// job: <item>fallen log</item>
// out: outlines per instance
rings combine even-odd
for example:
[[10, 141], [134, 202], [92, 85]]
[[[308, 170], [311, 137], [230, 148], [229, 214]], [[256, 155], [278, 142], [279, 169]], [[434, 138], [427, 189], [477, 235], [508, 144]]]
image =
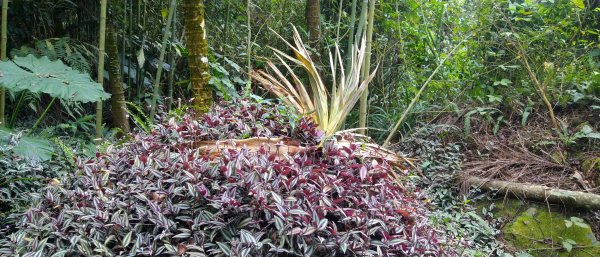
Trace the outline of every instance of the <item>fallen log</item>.
[[[300, 145], [300, 142], [283, 138], [252, 137], [254, 138], [242, 139], [214, 140], [215, 141], [197, 141], [185, 143], [186, 147], [196, 149], [204, 154], [212, 154], [227, 149], [238, 149], [245, 148], [251, 151], [258, 151], [262, 149], [281, 158], [286, 158], [291, 155], [308, 150], [307, 148]], [[414, 167], [412, 161], [399, 154], [393, 152], [375, 144], [365, 143], [358, 143], [359, 147], [355, 152], [356, 156], [373, 159], [384, 160], [394, 167], [404, 170], [408, 169], [403, 165], [408, 164]], [[341, 140], [334, 143], [339, 147], [350, 147], [351, 142]]]
[[487, 190], [496, 190], [502, 193], [510, 193], [518, 197], [521, 197], [529, 200], [533, 200], [583, 207], [591, 209], [600, 209], [600, 195], [591, 193], [558, 189], [551, 188], [545, 186], [503, 181], [486, 179], [470, 176], [467, 180], [468, 184]]

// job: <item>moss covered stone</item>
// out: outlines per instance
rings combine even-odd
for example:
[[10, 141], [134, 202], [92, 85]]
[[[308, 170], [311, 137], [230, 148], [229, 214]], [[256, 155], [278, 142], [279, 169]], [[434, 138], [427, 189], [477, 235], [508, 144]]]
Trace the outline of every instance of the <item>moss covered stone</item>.
[[[600, 245], [593, 233], [589, 225], [582, 220], [577, 218], [569, 218], [557, 212], [551, 212], [545, 208], [530, 207], [515, 218], [513, 222], [507, 224], [503, 230], [506, 242], [514, 247], [525, 251], [534, 256], [585, 257], [600, 256]], [[568, 246], [572, 246], [571, 250], [567, 251]]]

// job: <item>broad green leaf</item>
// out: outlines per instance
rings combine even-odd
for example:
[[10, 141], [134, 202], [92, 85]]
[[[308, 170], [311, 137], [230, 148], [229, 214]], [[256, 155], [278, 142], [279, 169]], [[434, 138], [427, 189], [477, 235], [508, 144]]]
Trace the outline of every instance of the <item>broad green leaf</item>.
[[[43, 138], [24, 136], [19, 139], [17, 144], [12, 148], [12, 152], [17, 155], [30, 160], [35, 161], [49, 161], [52, 157], [53, 149], [49, 140]], [[9, 130], [4, 128], [0, 128], [0, 147], [8, 144], [10, 139], [13, 132]]]
[[46, 161], [50, 160], [52, 156], [53, 150], [52, 146], [50, 145], [50, 141], [42, 138], [30, 137], [23, 137], [16, 146], [12, 149], [14, 153], [20, 156], [36, 161]]
[[24, 57], [15, 57], [13, 61], [6, 61], [0, 62], [0, 83], [6, 88], [11, 91], [15, 91], [28, 90], [35, 93], [41, 92], [60, 99], [86, 103], [87, 102], [95, 102], [100, 99], [105, 100], [110, 97], [99, 84], [93, 81], [88, 75], [75, 70], [63, 64], [61, 60], [55, 61], [51, 61], [45, 56], [41, 58], [37, 58], [32, 55]]

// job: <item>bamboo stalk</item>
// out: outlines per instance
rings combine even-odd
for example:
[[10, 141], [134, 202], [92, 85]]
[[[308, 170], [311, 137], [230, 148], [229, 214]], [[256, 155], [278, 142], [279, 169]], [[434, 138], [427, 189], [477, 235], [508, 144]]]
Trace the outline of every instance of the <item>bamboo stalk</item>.
[[[6, 61], [7, 57], [7, 22], [8, 0], [4, 0], [2, 3], [2, 9], [1, 32], [1, 50], [0, 57], [1, 61]], [[6, 90], [4, 87], [0, 87], [0, 127], [5, 126], [5, 118]]]
[[[250, 76], [249, 73], [250, 74], [252, 70], [251, 55], [252, 38], [251, 19], [251, 10], [252, 2], [251, 0], [247, 0], [247, 6], [246, 10], [247, 14], [247, 47], [246, 51], [247, 59], [247, 68], [248, 76]], [[248, 77], [248, 78], [245, 91], [246, 94], [249, 94], [251, 90], [251, 83], [252, 81], [250, 77]]]
[[600, 209], [600, 195], [590, 193], [550, 188], [545, 186], [520, 183], [495, 180], [489, 180], [471, 176], [466, 179], [468, 183], [486, 190], [497, 190], [501, 193], [510, 193], [518, 197], [522, 197], [526, 199], [533, 200], [583, 207], [591, 209]]
[[346, 62], [345, 73], [349, 73], [352, 54], [353, 54], [354, 38], [354, 37], [356, 18], [357, 0], [353, 0], [352, 3], [352, 7], [350, 21], [350, 25], [349, 23], [350, 29], [348, 39], [348, 43], [346, 53]]
[[[343, 6], [344, 0], [340, 0], [339, 2], [338, 13], [338, 18], [336, 26], [336, 35], [335, 37], [336, 41], [336, 45], [339, 44], [340, 40], [340, 35], [341, 19], [343, 8]], [[334, 60], [336, 60], [333, 65], [333, 70], [337, 70], [338, 59], [340, 54], [339, 51], [335, 51], [335, 55]], [[336, 84], [335, 79], [331, 88], [331, 95], [336, 95], [337, 93], [337, 88], [334, 86], [332, 86]], [[345, 67], [339, 67], [343, 69]]]
[[545, 90], [545, 86], [541, 84], [536, 75], [533, 71], [528, 61], [528, 59], [524, 49], [523, 48], [520, 43], [515, 41], [515, 45], [520, 54], [519, 58], [525, 66], [526, 70], [536, 89], [549, 113], [550, 118], [553, 125], [557, 132], [560, 132], [561, 130], [554, 112], [552, 105], [548, 99]]
[[170, 111], [172, 107], [174, 94], [174, 81], [176, 61], [175, 56], [176, 54], [175, 49], [173, 46], [173, 42], [175, 41], [176, 35], [177, 12], [177, 8], [175, 8], [173, 16], [172, 26], [173, 26], [169, 45], [170, 49], [170, 53], [169, 60], [170, 70], [168, 78], [168, 88], [167, 109]]
[[[361, 72], [361, 80], [369, 76], [370, 68], [370, 64], [372, 43], [372, 39], [374, 18], [374, 14], [375, 4], [376, 0], [370, 0], [368, 14], [368, 21], [366, 35], [366, 43], [365, 60]], [[358, 133], [366, 135], [367, 120], [368, 110], [368, 85], [363, 92], [360, 99], [359, 112], [359, 128]]]
[[[537, 92], [542, 99], [543, 102], [549, 113], [550, 118], [554, 128], [555, 128], [557, 133], [560, 133], [561, 130], [553, 109], [552, 105], [548, 99], [545, 91], [545, 87], [538, 79], [536, 75], [530, 65], [528, 59], [527, 55], [523, 46], [519, 40], [514, 40], [513, 44], [518, 52], [517, 58], [523, 63], [529, 76], [532, 81]], [[511, 21], [507, 16], [503, 14], [504, 19], [508, 23], [513, 34], [517, 34], [516, 33], [513, 26]]]
[[177, 3], [176, 0], [171, 0], [170, 3], [167, 20], [167, 25], [165, 31], [163, 35], [157, 71], [154, 82], [153, 95], [150, 108], [151, 110], [150, 116], [150, 120], [153, 121], [156, 113], [156, 108], [158, 96], [160, 92], [160, 81], [162, 74], [163, 66], [165, 55], [167, 43], [171, 32], [170, 30], [172, 23], [174, 11]]
[[368, 3], [369, 0], [363, 0], [362, 4], [361, 5], [361, 11], [359, 19], [359, 21], [356, 33], [354, 36], [355, 37], [354, 39], [355, 43], [360, 41], [360, 40], [363, 36], [363, 30], [365, 27], [367, 21]]
[[[104, 69], [105, 47], [106, 25], [106, 18], [107, 0], [101, 0], [100, 21], [99, 37], [98, 58], [97, 80], [101, 87], [103, 86], [104, 76]], [[100, 98], [97, 103], [96, 110], [96, 143], [100, 143], [102, 140], [103, 125], [102, 122], [103, 116], [102, 118], [103, 102]]]

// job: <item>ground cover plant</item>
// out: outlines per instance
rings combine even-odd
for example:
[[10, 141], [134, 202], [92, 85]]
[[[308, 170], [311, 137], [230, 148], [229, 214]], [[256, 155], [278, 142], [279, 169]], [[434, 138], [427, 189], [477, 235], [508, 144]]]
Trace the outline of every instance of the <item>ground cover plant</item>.
[[[288, 114], [289, 110], [268, 102], [258, 103], [252, 100], [240, 100], [234, 103], [217, 105], [211, 112], [196, 120], [190, 114], [163, 119], [148, 133], [134, 134], [132, 139], [122, 145], [111, 146], [94, 158], [77, 160], [79, 176], [49, 186], [36, 196], [34, 203], [18, 223], [18, 231], [1, 241], [0, 254], [11, 256], [167, 256], [175, 255], [194, 256], [403, 256], [452, 254], [442, 249], [443, 236], [432, 229], [427, 220], [428, 208], [422, 200], [422, 194], [413, 190], [408, 182], [401, 184], [390, 176], [391, 167], [382, 160], [358, 158], [355, 153], [362, 145], [357, 141], [340, 148], [330, 139], [321, 147], [316, 146], [322, 139], [322, 133], [310, 119]], [[307, 150], [289, 155], [276, 154], [266, 144], [256, 152], [245, 147], [217, 150], [209, 154], [201, 154], [187, 144], [198, 140], [229, 139], [259, 136], [284, 137], [302, 142]]]

